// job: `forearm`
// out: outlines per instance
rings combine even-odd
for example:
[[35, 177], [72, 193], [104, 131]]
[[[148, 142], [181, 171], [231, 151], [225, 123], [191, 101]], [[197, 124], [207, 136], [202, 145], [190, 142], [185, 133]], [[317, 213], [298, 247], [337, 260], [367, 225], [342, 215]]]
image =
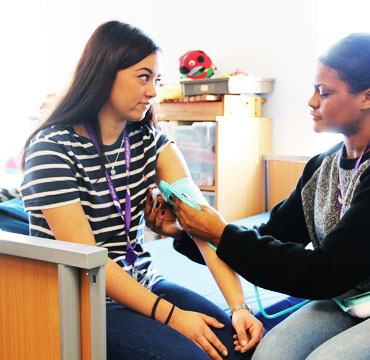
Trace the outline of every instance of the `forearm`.
[[[151, 292], [136, 281], [117, 264], [109, 258], [106, 268], [106, 289], [107, 295], [117, 302], [127, 307], [132, 310], [144, 315], [150, 317], [152, 312], [153, 306], [157, 299], [157, 295]], [[162, 298], [159, 302], [155, 312], [155, 319], [163, 323], [165, 322], [171, 310], [172, 304]]]
[[224, 262], [217, 256], [215, 251], [207, 244], [202, 241], [195, 239], [195, 241], [201, 252], [204, 258], [206, 263], [210, 270], [215, 280], [230, 308], [234, 308], [236, 306], [245, 303], [244, 295], [240, 280], [238, 275]]

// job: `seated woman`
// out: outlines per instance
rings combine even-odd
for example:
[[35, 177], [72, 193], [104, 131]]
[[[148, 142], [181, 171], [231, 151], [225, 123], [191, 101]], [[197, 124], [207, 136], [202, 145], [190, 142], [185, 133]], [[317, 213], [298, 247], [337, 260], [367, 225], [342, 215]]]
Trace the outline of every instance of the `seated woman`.
[[[174, 210], [183, 229], [199, 240], [207, 241], [217, 247], [217, 255], [247, 280], [259, 286], [298, 297], [317, 300], [307, 304], [272, 329], [259, 344], [253, 356], [253, 360], [342, 359], [370, 359], [370, 344], [368, 337], [370, 330], [370, 320], [354, 317], [344, 312], [331, 298], [343, 299], [370, 291], [370, 110], [370, 33], [351, 34], [337, 43], [318, 59], [313, 94], [309, 101], [315, 132], [331, 131], [343, 134], [343, 141], [326, 152], [315, 157], [309, 161], [295, 190], [289, 197], [274, 208], [267, 223], [253, 229], [245, 228], [226, 223], [221, 214], [208, 206], [201, 205], [202, 211], [195, 210], [175, 198]], [[312, 241], [315, 249], [309, 250], [304, 247]]]
[[[152, 106], [160, 76], [160, 51], [157, 45], [137, 28], [117, 21], [111, 21], [100, 26], [87, 43], [68, 91], [49, 118], [30, 137], [25, 146], [24, 165], [24, 179], [21, 190], [25, 208], [30, 213], [30, 235], [99, 246], [107, 248], [109, 259], [106, 267], [107, 317], [107, 339], [108, 359], [185, 359], [221, 359], [224, 355], [231, 359], [243, 359], [247, 356], [245, 352], [257, 344], [263, 336], [263, 325], [246, 309], [235, 310], [231, 320], [221, 309], [199, 295], [164, 279], [153, 267], [151, 255], [146, 251], [143, 240], [144, 220], [143, 211], [148, 192], [161, 180], [172, 182], [190, 175], [183, 157], [171, 140], [153, 126]], [[212, 249], [200, 241], [200, 247], [231, 308], [244, 304], [243, 293], [237, 275], [217, 257]], [[243, 346], [234, 351], [234, 337], [235, 331]], [[172, 215], [158, 206], [167, 218]], [[160, 232], [167, 232], [166, 221]], [[146, 203], [153, 205], [153, 198]]]

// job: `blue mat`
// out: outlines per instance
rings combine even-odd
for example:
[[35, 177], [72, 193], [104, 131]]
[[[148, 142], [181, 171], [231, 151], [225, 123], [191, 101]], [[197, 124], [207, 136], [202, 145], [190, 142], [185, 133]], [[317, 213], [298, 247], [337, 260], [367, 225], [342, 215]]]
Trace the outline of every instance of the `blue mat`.
[[[168, 280], [186, 287], [204, 296], [226, 311], [228, 311], [229, 308], [213, 277], [206, 266], [198, 264], [190, 260], [173, 249], [172, 244], [174, 240], [166, 238], [147, 243], [146, 247], [153, 256], [153, 262], [158, 271]], [[263, 289], [260, 289], [260, 295], [262, 303], [265, 307], [274, 304], [278, 301], [288, 296]], [[243, 279], [241, 279], [246, 300], [252, 307], [255, 312], [258, 312], [258, 307], [254, 293], [254, 288], [252, 284]], [[234, 222], [236, 224], [250, 227], [260, 224], [268, 219], [269, 213], [264, 213]]]
[[[190, 289], [202, 295], [216, 304], [225, 311], [229, 311], [229, 307], [207, 267], [194, 262], [174, 250], [173, 245], [173, 239], [166, 238], [146, 243], [146, 247], [153, 256], [153, 263], [160, 273], [168, 280]], [[16, 198], [0, 203], [0, 230], [28, 235], [29, 231], [28, 226], [28, 215], [25, 211], [21, 199]], [[264, 289], [259, 289], [261, 301], [267, 313], [275, 313], [283, 309], [302, 301], [302, 299], [298, 299]], [[246, 301], [250, 304], [256, 315], [264, 324], [266, 332], [288, 315], [285, 315], [275, 319], [269, 320], [263, 318], [259, 311], [254, 291], [253, 285], [245, 280], [241, 279]], [[248, 227], [252, 227], [267, 221], [270, 213], [265, 213], [239, 220], [234, 222], [235, 224]]]
[[[206, 266], [193, 262], [173, 249], [172, 244], [174, 240], [166, 238], [147, 243], [146, 247], [153, 256], [153, 262], [158, 271], [168, 280], [176, 283], [192, 290], [204, 296], [228, 313], [229, 307], [210, 272]], [[303, 301], [303, 299], [299, 299], [275, 292], [260, 288], [259, 291], [261, 301], [267, 314], [274, 314], [280, 311]], [[289, 315], [287, 314], [274, 319], [267, 319], [260, 313], [255, 295], [254, 286], [243, 278], [241, 280], [245, 296], [246, 302], [250, 304], [256, 316], [263, 322], [266, 332]], [[234, 224], [249, 227], [268, 221], [269, 213], [264, 213], [243, 219], [234, 222]]]
[[29, 234], [28, 214], [25, 211], [23, 205], [22, 200], [18, 198], [15, 198], [10, 200], [6, 201], [0, 203], [0, 229], [4, 231], [12, 232], [27, 235]]

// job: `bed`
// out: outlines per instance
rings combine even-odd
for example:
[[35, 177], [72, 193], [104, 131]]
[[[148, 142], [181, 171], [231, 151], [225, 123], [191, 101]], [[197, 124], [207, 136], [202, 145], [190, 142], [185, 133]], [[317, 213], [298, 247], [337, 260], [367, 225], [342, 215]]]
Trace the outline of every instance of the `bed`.
[[[163, 276], [168, 280], [174, 282], [190, 289], [204, 296], [216, 304], [227, 313], [229, 308], [224, 298], [211, 274], [206, 266], [194, 262], [176, 251], [173, 247], [173, 239], [169, 238], [163, 238], [146, 243], [146, 246], [152, 255], [154, 265]], [[0, 203], [0, 229], [6, 231], [26, 234], [28, 230], [28, 217], [19, 198], [16, 198]], [[263, 289], [259, 289], [261, 301], [267, 313], [274, 313], [302, 301], [302, 299], [293, 298], [283, 294]], [[284, 315], [274, 319], [267, 319], [263, 317], [259, 310], [253, 285], [242, 278], [242, 284], [246, 300], [251, 306], [257, 317], [264, 323], [266, 331], [268, 331], [279, 322], [288, 315]], [[234, 222], [232, 223], [247, 227], [252, 227], [267, 221], [269, 216], [269, 211], [261, 214], [249, 217]]]
[[[168, 238], [164, 238], [146, 244], [147, 248], [153, 256], [153, 262], [160, 273], [164, 275], [167, 280], [175, 282], [200, 294], [212, 301], [225, 311], [229, 312], [229, 307], [207, 267], [199, 264], [190, 260], [176, 251], [172, 245], [174, 239]], [[260, 298], [265, 310], [268, 314], [272, 314], [301, 302], [303, 299], [294, 298], [283, 294], [263, 289], [259, 289]], [[266, 331], [268, 331], [279, 322], [290, 314], [288, 314], [272, 319], [267, 319], [263, 317], [259, 310], [255, 294], [254, 286], [244, 279], [241, 279], [246, 302], [250, 304], [255, 314], [264, 324]], [[233, 222], [235, 224], [247, 227], [252, 227], [267, 221], [269, 216], [269, 212], [264, 213], [249, 217]]]

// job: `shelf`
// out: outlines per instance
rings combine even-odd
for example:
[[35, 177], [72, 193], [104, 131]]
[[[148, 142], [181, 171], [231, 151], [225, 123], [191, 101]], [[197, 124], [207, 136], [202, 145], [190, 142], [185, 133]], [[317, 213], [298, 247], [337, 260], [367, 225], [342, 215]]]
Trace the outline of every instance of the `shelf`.
[[206, 95], [187, 96], [181, 97], [183, 98], [171, 99], [165, 99], [160, 103], [183, 103], [202, 102], [217, 101], [221, 101], [223, 100], [222, 96], [206, 94]]
[[216, 191], [216, 186], [212, 185], [211, 186], [201, 185], [203, 186], [199, 186], [200, 190], [205, 191]]
[[158, 112], [159, 118], [170, 121], [180, 119], [190, 118], [196, 121], [215, 121], [217, 116], [234, 116], [257, 117], [261, 117], [261, 106], [266, 100], [260, 97], [244, 95], [226, 95], [222, 97], [213, 96], [214, 100], [210, 101], [205, 99], [201, 100], [185, 101], [185, 98], [181, 101], [162, 102], [158, 104]]
[[187, 122], [185, 121], [194, 122], [213, 122], [217, 121], [217, 116], [199, 116], [195, 115], [183, 116], [176, 115], [178, 116], [159, 116], [158, 121], [172, 121]]
[[187, 102], [167, 102], [161, 104], [159, 120], [163, 124], [162, 131], [166, 132], [177, 144], [184, 156], [194, 181], [205, 195], [207, 199], [224, 217], [228, 222], [263, 212], [265, 208], [264, 193], [264, 169], [261, 155], [271, 152], [271, 132], [272, 126], [271, 119], [261, 117], [260, 108], [265, 99], [249, 96], [224, 95], [221, 101]]

